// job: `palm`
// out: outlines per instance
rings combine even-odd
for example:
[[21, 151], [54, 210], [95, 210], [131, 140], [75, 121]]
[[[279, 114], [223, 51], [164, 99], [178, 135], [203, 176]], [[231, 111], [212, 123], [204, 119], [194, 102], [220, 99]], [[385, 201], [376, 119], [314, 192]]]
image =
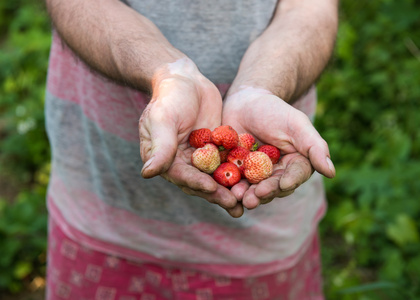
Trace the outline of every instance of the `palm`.
[[225, 208], [233, 215], [238, 214], [228, 208], [235, 207], [237, 200], [230, 191], [218, 185], [210, 175], [201, 172], [191, 165], [191, 154], [195, 150], [188, 145], [188, 136], [192, 130], [202, 128], [214, 129], [221, 124], [222, 102], [221, 95], [215, 86], [201, 77], [197, 82], [184, 77], [178, 77], [162, 83], [144, 112], [139, 122], [140, 140], [140, 150], [142, 159], [145, 163], [141, 174], [147, 178], [159, 175], [181, 188], [186, 193], [199, 196], [206, 199], [210, 202], [216, 203]]
[[291, 106], [279, 98], [266, 92], [258, 92], [254, 90], [241, 91], [229, 96], [224, 103], [222, 123], [230, 125], [240, 132], [248, 132], [255, 136], [260, 142], [273, 145], [279, 148], [284, 156], [279, 164], [275, 165], [273, 175], [259, 184], [250, 186], [243, 181], [232, 189], [237, 198], [242, 198], [245, 207], [252, 208], [261, 203], [269, 202], [275, 197], [282, 197], [291, 194], [296, 188], [310, 177], [314, 169], [329, 177], [334, 176], [326, 162], [326, 158], [329, 154], [327, 145], [314, 128], [306, 115]]

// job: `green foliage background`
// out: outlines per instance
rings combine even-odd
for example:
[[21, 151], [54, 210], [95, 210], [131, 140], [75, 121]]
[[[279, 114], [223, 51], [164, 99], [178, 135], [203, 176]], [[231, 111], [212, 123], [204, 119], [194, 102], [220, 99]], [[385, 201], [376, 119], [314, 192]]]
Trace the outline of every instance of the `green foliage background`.
[[28, 285], [37, 276], [44, 276], [45, 270], [46, 226], [47, 222], [45, 204], [46, 186], [48, 182], [49, 149], [44, 127], [43, 102], [50, 37], [50, 24], [41, 2], [25, 0], [7, 1], [0, 1], [0, 163], [0, 291], [18, 292]]
[[[362, 300], [389, 299], [420, 299], [420, 185], [417, 181], [420, 171], [420, 110], [418, 106], [420, 95], [420, 3], [413, 0], [377, 0], [363, 1], [341, 0], [340, 25], [334, 57], [318, 83], [319, 101], [316, 127], [328, 142], [337, 171], [337, 178], [326, 181], [329, 210], [321, 226], [326, 299], [358, 299]], [[0, 1], [0, 247], [0, 295], [4, 292], [18, 292], [28, 287], [33, 278], [45, 275], [46, 221], [45, 197], [48, 178], [50, 153], [44, 127], [43, 102], [50, 37], [50, 25], [42, 3], [26, 0]]]
[[316, 126], [329, 143], [332, 156], [337, 168], [337, 178], [326, 182], [330, 207], [327, 215], [321, 226], [324, 243], [323, 253], [327, 295], [332, 299], [420, 299], [420, 185], [417, 179], [420, 174], [420, 111], [419, 107], [420, 88], [420, 3], [411, 0], [393, 1], [341, 1], [341, 21], [334, 58], [318, 85], [320, 99], [319, 112]]

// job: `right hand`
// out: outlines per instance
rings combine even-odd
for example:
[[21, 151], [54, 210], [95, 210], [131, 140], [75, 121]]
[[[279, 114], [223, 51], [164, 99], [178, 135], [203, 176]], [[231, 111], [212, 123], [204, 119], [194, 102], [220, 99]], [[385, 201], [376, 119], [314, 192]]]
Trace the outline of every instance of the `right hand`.
[[194, 150], [188, 143], [188, 138], [191, 131], [200, 128], [208, 128], [212, 130], [221, 125], [222, 105], [222, 99], [219, 91], [216, 86], [203, 76], [191, 60], [185, 58], [168, 65], [166, 69], [153, 81], [153, 94], [151, 100], [145, 109], [139, 121], [140, 152], [144, 165], [142, 172], [143, 178], [149, 178], [159, 175], [182, 189], [185, 193], [201, 197], [212, 203], [216, 203], [225, 209], [232, 217], [240, 217], [244, 210], [231, 191], [216, 183], [211, 176], [200, 171], [191, 165], [191, 156]]
[[253, 209], [259, 205], [268, 203], [274, 199], [284, 197], [289, 195], [309, 178], [315, 170], [329, 178], [333, 178], [335, 174], [335, 169], [331, 160], [328, 145], [320, 135], [306, 115], [270, 92], [264, 89], [242, 86], [238, 91], [230, 91], [224, 102], [222, 124], [229, 124], [240, 133], [248, 132], [261, 142], [273, 145], [280, 149], [283, 155], [281, 161], [275, 165], [272, 176], [256, 184], [249, 185], [244, 179], [230, 189], [238, 199], [242, 199], [243, 206], [248, 209]]

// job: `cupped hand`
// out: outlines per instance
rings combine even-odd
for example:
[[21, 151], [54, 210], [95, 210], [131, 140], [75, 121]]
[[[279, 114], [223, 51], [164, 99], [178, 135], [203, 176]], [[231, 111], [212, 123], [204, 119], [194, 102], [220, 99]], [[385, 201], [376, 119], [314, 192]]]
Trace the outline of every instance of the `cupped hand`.
[[283, 155], [281, 161], [273, 167], [273, 175], [257, 184], [250, 185], [246, 180], [242, 180], [231, 189], [237, 199], [242, 199], [243, 206], [249, 209], [253, 209], [259, 205], [267, 203], [278, 197], [284, 197], [293, 193], [296, 188], [309, 179], [315, 170], [327, 177], [331, 178], [335, 176], [335, 170], [331, 160], [327, 144], [314, 127], [307, 115], [266, 90], [250, 87], [241, 87], [238, 91], [228, 94], [224, 102], [222, 124], [229, 124], [240, 133], [248, 132], [252, 134], [256, 139], [265, 144], [270, 144], [279, 148]]
[[204, 198], [208, 201], [219, 205], [227, 210], [229, 214], [235, 217], [242, 215], [242, 209], [232, 192], [216, 183], [211, 176], [200, 171], [191, 165], [191, 155], [194, 150], [188, 143], [188, 136], [193, 129], [206, 128], [213, 129], [221, 125], [222, 101], [220, 93], [216, 87], [200, 73], [194, 64], [186, 58], [168, 65], [153, 84], [153, 92], [151, 100], [145, 109], [139, 121], [140, 153], [144, 164], [141, 175], [145, 178], [149, 178], [159, 175], [180, 188], [186, 193]]

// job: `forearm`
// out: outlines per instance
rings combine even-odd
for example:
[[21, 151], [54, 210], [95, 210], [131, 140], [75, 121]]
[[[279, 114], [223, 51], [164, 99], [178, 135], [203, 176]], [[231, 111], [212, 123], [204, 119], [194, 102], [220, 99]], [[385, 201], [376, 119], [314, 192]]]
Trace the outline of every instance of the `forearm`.
[[338, 20], [336, 0], [314, 1], [303, 1], [287, 0], [280, 1], [272, 21], [263, 34], [254, 41], [246, 52], [241, 62], [239, 70], [229, 93], [236, 92], [242, 85], [266, 89], [288, 102], [292, 102], [308, 90], [320, 75], [328, 62], [334, 46]]
[[48, 10], [55, 28], [65, 42], [80, 58], [92, 68], [110, 79], [144, 91], [151, 91], [153, 82], [165, 69], [166, 65], [186, 56], [173, 47], [153, 23], [121, 2], [114, 0], [95, 1], [91, 0], [46, 0]]

